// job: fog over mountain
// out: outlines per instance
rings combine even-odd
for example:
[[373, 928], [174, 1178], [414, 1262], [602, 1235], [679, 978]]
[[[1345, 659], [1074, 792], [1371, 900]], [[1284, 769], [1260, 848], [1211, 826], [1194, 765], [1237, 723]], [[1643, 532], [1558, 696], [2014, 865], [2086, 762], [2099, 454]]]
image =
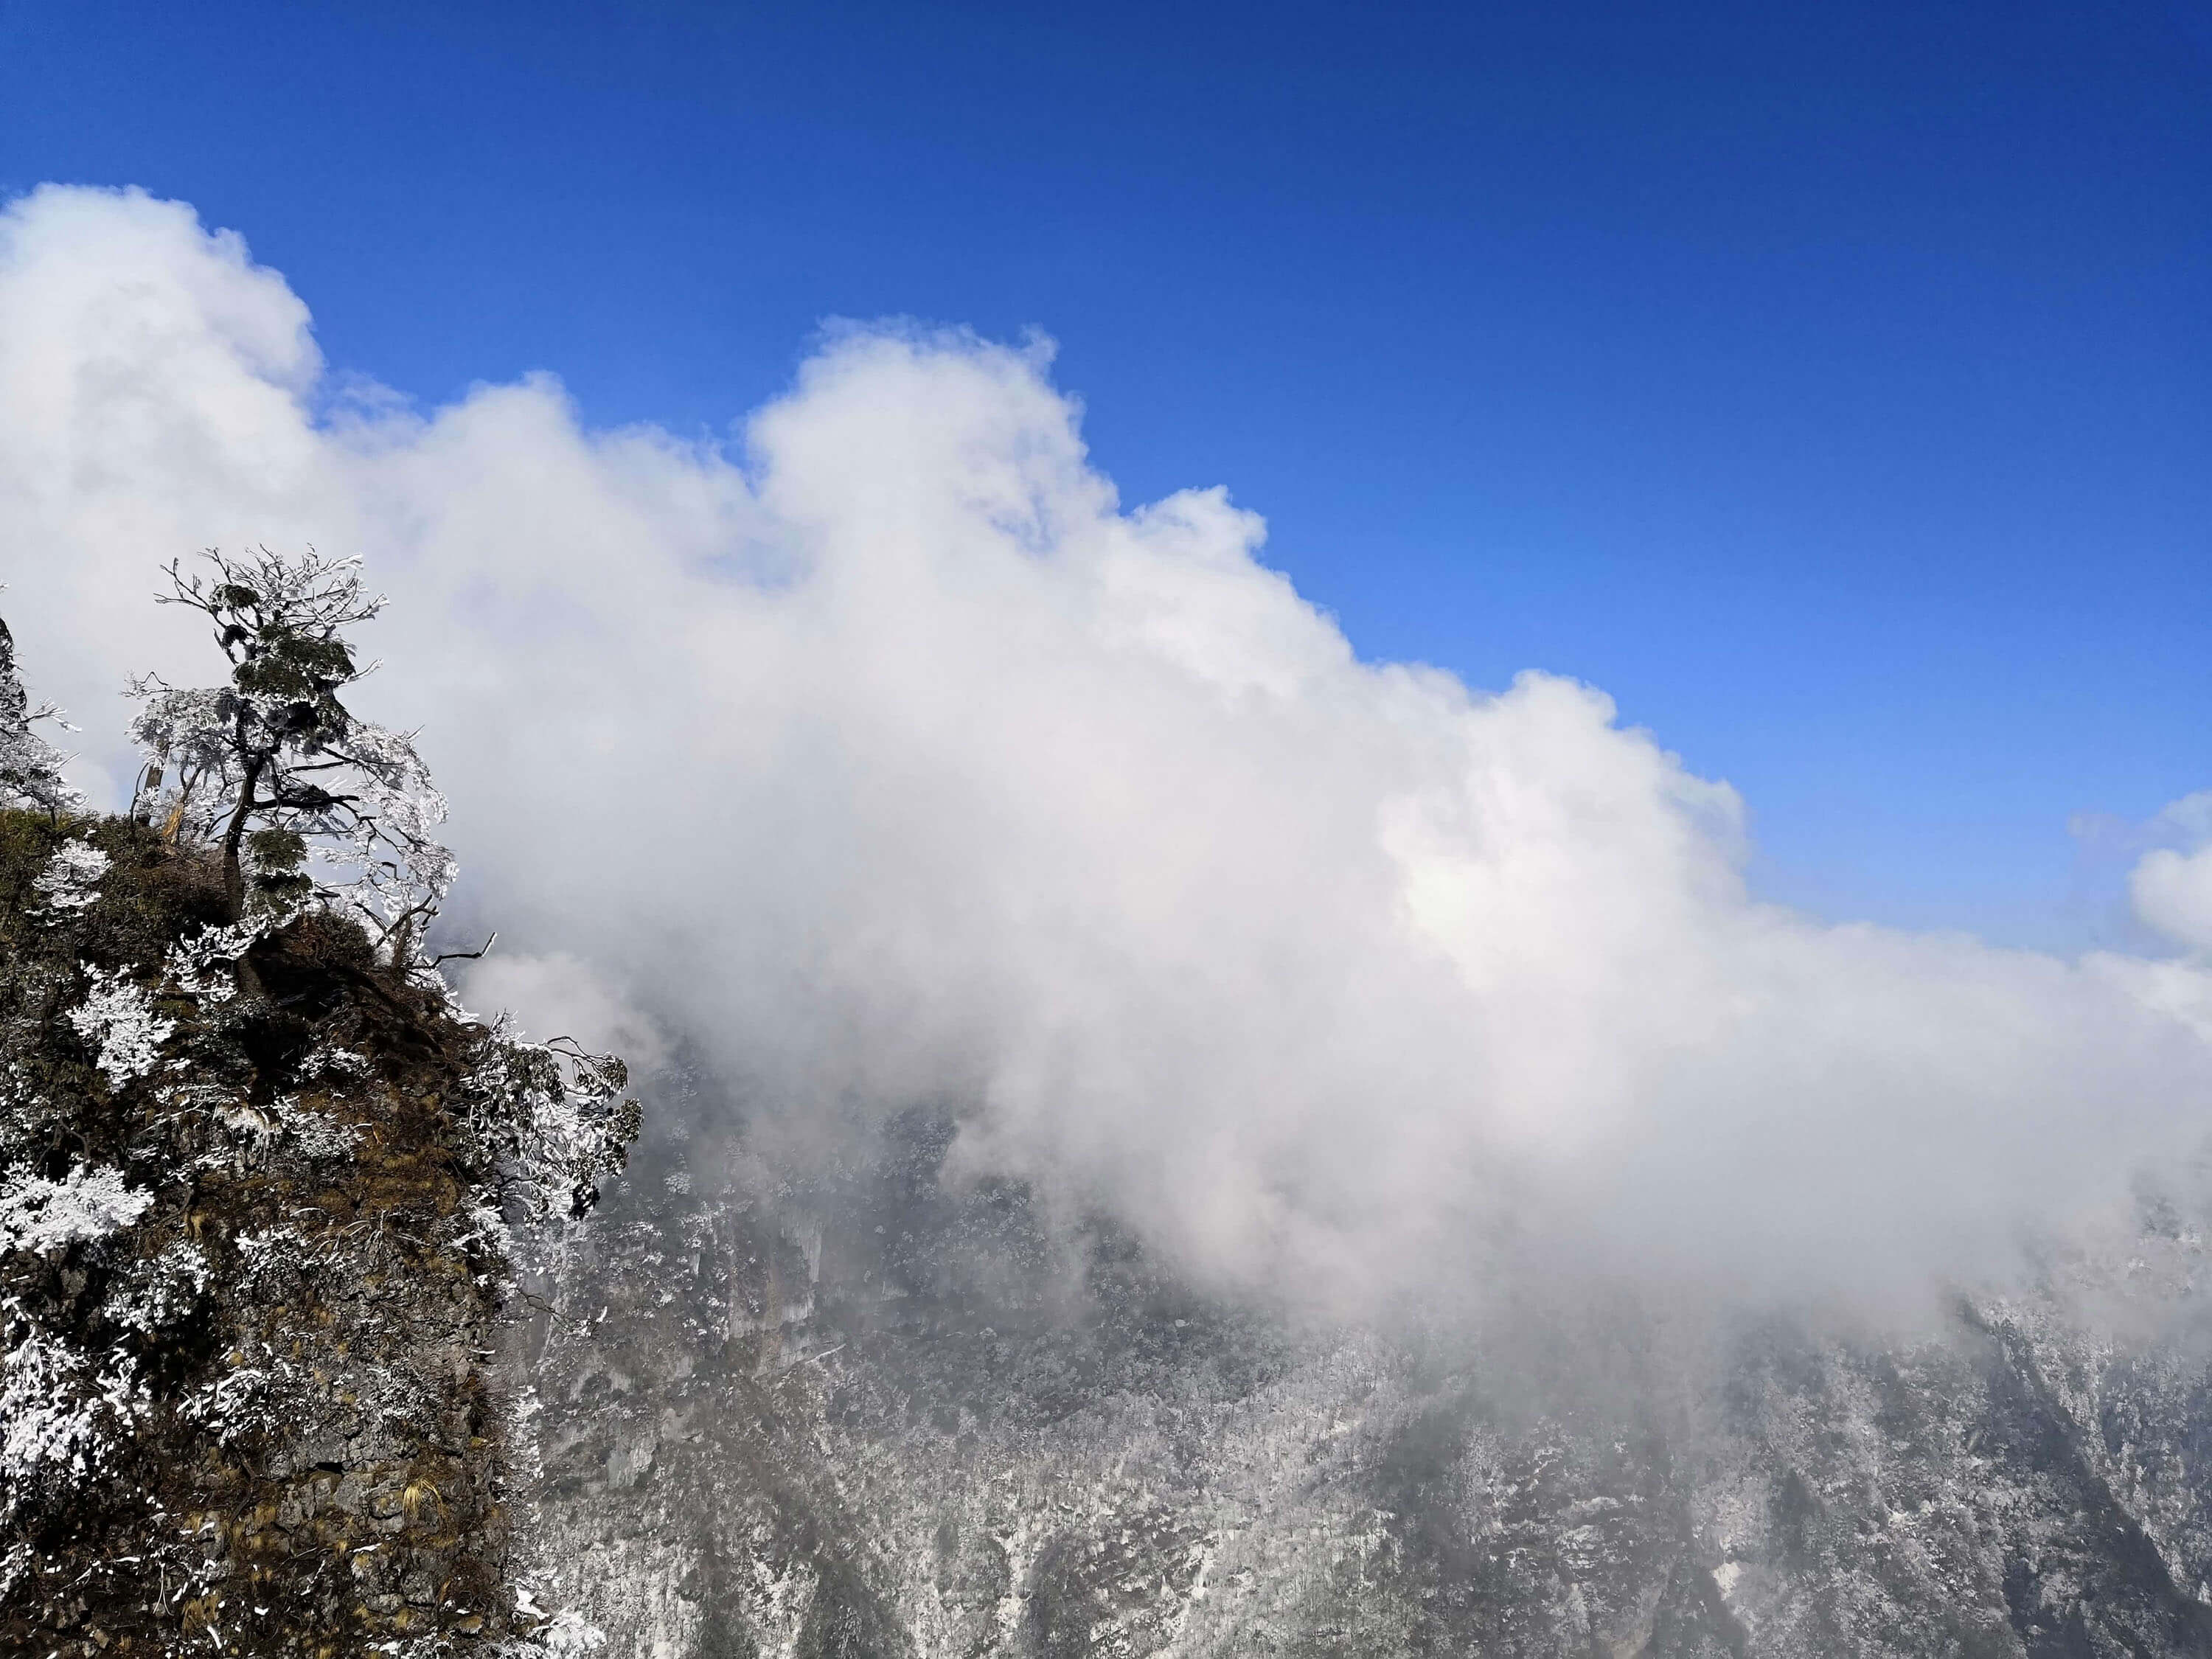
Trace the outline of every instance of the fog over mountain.
[[1616, 717], [1601, 690], [1536, 672], [1486, 690], [1421, 665], [1373, 662], [1261, 557], [1263, 522], [1214, 486], [1133, 507], [1086, 460], [1076, 401], [1051, 380], [1049, 349], [904, 325], [836, 326], [728, 443], [585, 426], [552, 377], [486, 386], [433, 411], [323, 373], [305, 300], [186, 206], [134, 194], [47, 187], [0, 217], [0, 565], [27, 676], [83, 726], [80, 781], [112, 802], [128, 793], [120, 683], [201, 647], [187, 622], [145, 604], [156, 562], [202, 546], [263, 543], [361, 555], [394, 602], [374, 643], [390, 666], [362, 695], [382, 719], [417, 725], [453, 808], [471, 905], [508, 931], [471, 994], [521, 1004], [532, 1025], [695, 1058], [709, 1126], [726, 1097], [795, 1134], [933, 1104], [961, 1118], [952, 1169], [1024, 1176], [1056, 1205], [1104, 1207], [1206, 1283], [1340, 1310], [1385, 1296], [1466, 1291], [1527, 1264], [1758, 1297], [1828, 1296], [1910, 1312], [1942, 1284], [2006, 1276], [2023, 1240], [2111, 1215], [2140, 1172], [2196, 1152], [2212, 1079], [2211, 860], [2202, 798], [2182, 805], [2133, 882], [2138, 911], [2180, 954], [2061, 958], [1790, 914], [1747, 890], [1742, 804]]

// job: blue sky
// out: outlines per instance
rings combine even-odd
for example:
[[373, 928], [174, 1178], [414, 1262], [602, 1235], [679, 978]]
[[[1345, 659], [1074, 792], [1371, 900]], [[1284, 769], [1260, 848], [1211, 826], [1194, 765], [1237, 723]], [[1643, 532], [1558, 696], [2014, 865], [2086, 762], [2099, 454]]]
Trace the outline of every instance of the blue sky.
[[2124, 936], [2113, 899], [2126, 835], [2069, 836], [2074, 814], [2129, 824], [2212, 776], [2212, 9], [2202, 4], [1833, 7], [1466, 6], [137, 6], [0, 3], [0, 192], [50, 179], [145, 185], [240, 231], [311, 304], [330, 360], [429, 402], [535, 368], [557, 370], [592, 420], [715, 431], [781, 386], [823, 318], [902, 314], [1059, 340], [1060, 381], [1085, 398], [1095, 458], [1133, 501], [1218, 482], [1272, 522], [1269, 557], [1339, 617], [1364, 655], [1433, 660], [1492, 686], [1525, 665], [1581, 675], [1752, 805], [1762, 891], [1819, 910], [2062, 946]]

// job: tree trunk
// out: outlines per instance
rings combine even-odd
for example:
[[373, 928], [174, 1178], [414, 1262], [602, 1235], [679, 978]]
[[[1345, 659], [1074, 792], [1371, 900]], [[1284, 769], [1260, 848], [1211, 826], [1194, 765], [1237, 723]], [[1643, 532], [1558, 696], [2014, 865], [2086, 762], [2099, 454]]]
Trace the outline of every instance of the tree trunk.
[[[243, 920], [245, 894], [241, 857], [243, 839], [253, 808], [258, 779], [266, 766], [265, 757], [249, 762], [237, 804], [225, 832], [222, 845], [222, 876], [228, 920], [233, 925]], [[240, 994], [250, 999], [260, 999], [265, 994], [257, 970], [250, 960], [250, 946], [236, 958], [233, 969]]]
[[242, 920], [245, 896], [241, 859], [242, 842], [254, 804], [258, 783], [267, 763], [264, 757], [248, 762], [236, 807], [225, 832], [222, 846], [222, 870], [228, 921], [234, 924]]

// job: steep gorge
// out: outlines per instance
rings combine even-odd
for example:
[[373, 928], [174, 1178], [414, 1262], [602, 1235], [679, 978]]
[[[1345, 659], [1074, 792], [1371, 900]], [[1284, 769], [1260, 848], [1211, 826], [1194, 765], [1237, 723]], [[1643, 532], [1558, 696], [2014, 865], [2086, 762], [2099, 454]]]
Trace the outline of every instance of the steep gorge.
[[1017, 1188], [952, 1182], [939, 1170], [951, 1126], [917, 1114], [835, 1177], [731, 1183], [727, 1151], [664, 1138], [559, 1273], [559, 1299], [594, 1319], [588, 1343], [551, 1337], [543, 1356], [549, 1536], [613, 1651], [678, 1659], [757, 1656], [2179, 1656], [2212, 1653], [2212, 1371], [2196, 1338], [2208, 1229], [2168, 1200], [2146, 1203], [2142, 1234], [2123, 1255], [2054, 1260], [2036, 1296], [1957, 1302], [1945, 1328], [1902, 1343], [1805, 1316], [1674, 1313], [1624, 1297], [1499, 1304], [1470, 1326], [1308, 1326], [1194, 1292], [1103, 1223], [1056, 1237]]

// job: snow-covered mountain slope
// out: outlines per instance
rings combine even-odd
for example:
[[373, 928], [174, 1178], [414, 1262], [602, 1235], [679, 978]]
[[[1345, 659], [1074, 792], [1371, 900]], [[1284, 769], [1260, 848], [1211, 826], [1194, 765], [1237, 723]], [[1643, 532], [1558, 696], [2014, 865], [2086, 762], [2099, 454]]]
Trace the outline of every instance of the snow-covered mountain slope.
[[[1959, 1304], [1945, 1328], [1905, 1345], [1850, 1339], [1801, 1320], [1675, 1316], [1627, 1300], [1503, 1305], [1453, 1329], [1307, 1328], [1194, 1294], [1103, 1227], [1054, 1237], [1013, 1188], [940, 1183], [945, 1126], [914, 1118], [855, 1174], [793, 1186], [666, 1141], [559, 1271], [556, 1302], [581, 1326], [538, 1328], [546, 1478], [541, 1539], [564, 1592], [609, 1634], [611, 1653], [690, 1659], [752, 1656], [2161, 1656], [2212, 1654], [2212, 1370], [2185, 1339], [2203, 1246], [2170, 1212], [2113, 1261], [2075, 1260], [2036, 1298]], [[2110, 1293], [2099, 1319], [2062, 1315], [2091, 1285]]]

